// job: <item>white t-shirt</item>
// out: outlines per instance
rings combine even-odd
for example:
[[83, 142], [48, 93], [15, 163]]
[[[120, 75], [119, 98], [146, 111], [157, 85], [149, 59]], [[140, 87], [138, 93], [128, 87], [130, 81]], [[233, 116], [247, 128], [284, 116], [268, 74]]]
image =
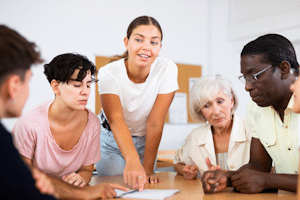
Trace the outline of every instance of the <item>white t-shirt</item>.
[[156, 99], [158, 94], [165, 94], [173, 92], [179, 88], [177, 80], [178, 70], [177, 66], [173, 61], [163, 58], [158, 57], [151, 66], [149, 74], [145, 82], [143, 83], [133, 83], [128, 77], [124, 61], [123, 59], [110, 63], [99, 69], [98, 75], [99, 83], [98, 81], [99, 94], [115, 94], [119, 96], [123, 109], [125, 121], [130, 131], [132, 136], [138, 136], [140, 137], [146, 135], [146, 127], [147, 119]]

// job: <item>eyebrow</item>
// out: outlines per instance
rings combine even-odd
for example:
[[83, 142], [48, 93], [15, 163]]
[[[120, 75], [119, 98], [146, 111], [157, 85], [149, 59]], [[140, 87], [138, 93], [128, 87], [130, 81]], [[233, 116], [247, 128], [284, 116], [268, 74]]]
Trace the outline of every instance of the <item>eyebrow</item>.
[[[141, 36], [141, 37], [145, 38], [142, 34], [136, 33], [135, 35]], [[155, 38], [160, 39], [160, 37], [159, 36], [155, 36], [151, 38]]]
[[[75, 79], [70, 79], [72, 78], [68, 79], [71, 81], [81, 82], [83, 82]], [[92, 80], [88, 81], [86, 82], [88, 83], [92, 83], [94, 81]]]

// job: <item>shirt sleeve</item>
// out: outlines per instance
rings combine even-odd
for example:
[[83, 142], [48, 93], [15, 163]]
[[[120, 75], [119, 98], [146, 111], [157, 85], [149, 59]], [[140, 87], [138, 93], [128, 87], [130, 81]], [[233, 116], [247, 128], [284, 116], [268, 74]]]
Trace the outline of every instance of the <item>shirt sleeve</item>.
[[98, 90], [100, 95], [103, 94], [114, 94], [118, 95], [119, 94], [119, 90], [117, 84], [114, 80], [106, 71], [101, 68], [100, 67], [97, 78], [99, 79], [98, 82]]
[[254, 108], [255, 104], [252, 100], [250, 100], [247, 105], [246, 118], [247, 124], [247, 128], [250, 130], [252, 137], [257, 138], [258, 138], [257, 133], [257, 125], [255, 125], [256, 123], [254, 121], [254, 117], [256, 117], [258, 116], [255, 116], [255, 112]]
[[165, 94], [173, 92], [179, 89], [178, 82], [178, 68], [176, 64], [173, 61], [169, 60], [166, 64], [166, 70], [163, 77], [162, 78], [162, 83], [161, 85], [158, 93], [161, 94]]
[[93, 127], [91, 127], [92, 137], [91, 143], [90, 146], [89, 153], [83, 164], [85, 166], [87, 166], [93, 164], [97, 162], [101, 159], [100, 141], [100, 132], [101, 130], [100, 121], [97, 116], [93, 114], [93, 122], [91, 123]]
[[14, 141], [14, 143], [20, 154], [29, 159], [33, 159], [34, 151], [35, 151], [36, 139], [37, 139], [36, 136], [34, 129], [33, 129], [27, 124], [31, 124], [30, 123], [29, 121], [28, 123], [24, 117], [21, 117], [16, 123], [14, 127], [13, 128], [12, 133]]
[[185, 143], [182, 147], [178, 149], [175, 155], [175, 157], [173, 161], [173, 164], [178, 164], [193, 165], [194, 163], [191, 158], [190, 156], [191, 154], [190, 150], [191, 148], [191, 142], [192, 138], [189, 136], [188, 136], [185, 141]]

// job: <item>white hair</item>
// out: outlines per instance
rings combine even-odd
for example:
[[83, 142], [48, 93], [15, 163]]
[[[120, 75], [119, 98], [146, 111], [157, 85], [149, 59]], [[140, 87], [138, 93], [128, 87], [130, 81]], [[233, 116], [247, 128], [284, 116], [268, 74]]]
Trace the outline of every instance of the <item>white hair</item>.
[[217, 95], [219, 92], [223, 92], [225, 95], [234, 100], [234, 105], [231, 111], [232, 115], [237, 108], [238, 104], [238, 100], [236, 94], [230, 81], [226, 77], [219, 74], [215, 75], [207, 75], [199, 78], [193, 85], [190, 92], [189, 97], [189, 108], [192, 119], [201, 123], [205, 123], [207, 121], [203, 114], [201, 110], [206, 103], [211, 100], [213, 96]]

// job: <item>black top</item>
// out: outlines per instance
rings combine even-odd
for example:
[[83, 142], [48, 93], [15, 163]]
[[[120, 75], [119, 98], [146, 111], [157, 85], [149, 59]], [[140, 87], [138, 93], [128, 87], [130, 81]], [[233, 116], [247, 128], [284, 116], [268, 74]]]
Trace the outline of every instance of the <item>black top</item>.
[[33, 200], [40, 199], [49, 199], [53, 200], [54, 198], [46, 195], [42, 195], [39, 191], [35, 186], [35, 182], [31, 175], [31, 173], [25, 165], [21, 159], [18, 152], [13, 143], [11, 134], [5, 129], [0, 122], [0, 156], [1, 160], [0, 169], [0, 184], [1, 182], [0, 191], [0, 199], [35, 199]]

